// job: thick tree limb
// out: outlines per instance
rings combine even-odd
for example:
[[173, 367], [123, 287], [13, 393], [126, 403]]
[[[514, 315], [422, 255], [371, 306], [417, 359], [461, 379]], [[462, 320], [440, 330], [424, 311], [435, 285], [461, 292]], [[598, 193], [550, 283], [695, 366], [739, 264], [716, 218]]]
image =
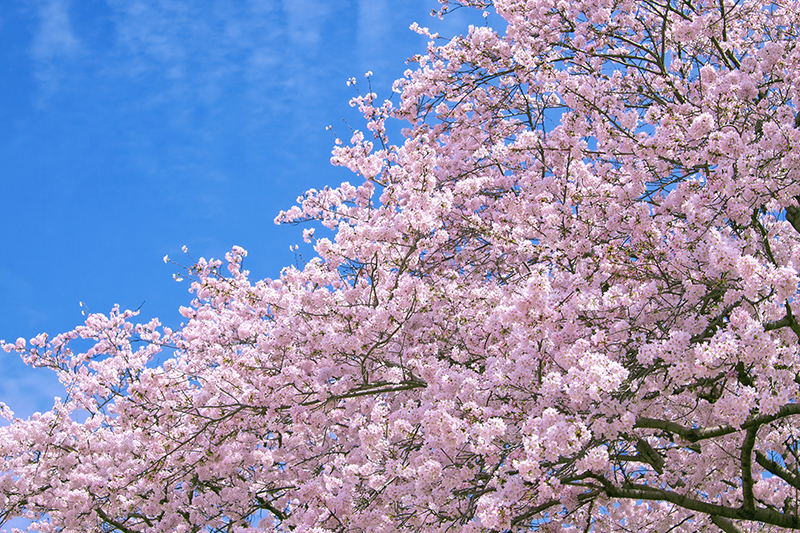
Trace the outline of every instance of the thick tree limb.
[[658, 474], [663, 474], [664, 460], [652, 447], [648, 442], [643, 439], [637, 439], [636, 448], [646, 463], [650, 464]]
[[96, 513], [103, 521], [124, 533], [134, 533], [134, 530], [128, 528], [122, 523], [108, 516], [100, 507], [94, 510]]
[[799, 478], [784, 467], [777, 463], [769, 459], [759, 451], [756, 451], [756, 462], [766, 470], [772, 474], [779, 477], [793, 487], [800, 489], [800, 478]]
[[726, 533], [742, 533], [740, 529], [736, 527], [734, 523], [729, 519], [714, 515], [710, 517], [711, 522], [719, 528]]
[[758, 427], [759, 426], [748, 428], [742, 447], [740, 456], [742, 477], [742, 486], [743, 502], [742, 509], [749, 514], [755, 509], [755, 501], [753, 491], [753, 486], [754, 482], [752, 474], [752, 454], [755, 443]]
[[649, 486], [631, 484], [625, 487], [616, 487], [604, 478], [600, 478], [609, 497], [653, 501], [665, 501], [686, 509], [706, 514], [712, 517], [716, 516], [733, 520], [752, 520], [790, 529], [800, 529], [800, 517], [762, 508], [747, 509], [727, 507], [702, 501], [670, 491]]
[[675, 422], [645, 417], [641, 417], [635, 422], [634, 428], [659, 429], [664, 430], [678, 435], [682, 438], [692, 443], [733, 433], [742, 430], [754, 429], [779, 419], [800, 414], [800, 404], [785, 404], [774, 414], [757, 416], [749, 419], [738, 428], [733, 426], [714, 426], [707, 428], [688, 428]]
[[665, 430], [678, 435], [682, 438], [693, 443], [701, 440], [718, 437], [738, 431], [740, 429], [729, 426], [716, 426], [708, 428], [687, 428], [677, 423], [673, 422], [645, 417], [640, 417], [636, 422], [634, 427], [638, 428], [657, 429]]
[[777, 321], [769, 322], [764, 325], [765, 331], [775, 330], [784, 327], [789, 327], [800, 339], [800, 324], [794, 316], [792, 311], [791, 304], [787, 301], [785, 304], [786, 313], [785, 317]]
[[[793, 226], [796, 231], [800, 232], [800, 208], [794, 205], [786, 206], [786, 219]], [[796, 119], [795, 124], [797, 128], [799, 124], [800, 126], [800, 121]], [[800, 197], [795, 197], [799, 204], [800, 202]], [[797, 118], [800, 119], [800, 113], [798, 113]]]
[[767, 415], [757, 416], [747, 421], [742, 425], [742, 429], [747, 429], [769, 423], [778, 419], [800, 414], [800, 404], [785, 404], [780, 408], [778, 412], [772, 415]]

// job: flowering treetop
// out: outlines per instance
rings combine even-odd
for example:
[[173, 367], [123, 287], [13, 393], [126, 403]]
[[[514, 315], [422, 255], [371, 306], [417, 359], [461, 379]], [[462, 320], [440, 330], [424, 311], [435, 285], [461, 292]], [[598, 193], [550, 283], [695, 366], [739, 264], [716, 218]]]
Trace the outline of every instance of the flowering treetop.
[[[94, 315], [72, 332], [4, 345], [21, 353], [29, 364], [55, 369], [70, 395], [46, 413], [18, 420], [0, 430], [0, 520], [27, 515], [41, 531], [255, 531], [336, 532], [643, 531], [751, 531], [799, 529], [800, 327], [795, 315], [800, 261], [800, 134], [798, 123], [800, 2], [649, 0], [475, 0], [462, 4], [496, 12], [508, 23], [504, 34], [482, 26], [449, 40], [413, 26], [431, 39], [427, 51], [395, 86], [400, 103], [379, 102], [372, 92], [353, 99], [367, 119], [367, 130], [336, 146], [332, 162], [353, 169], [358, 183], [306, 193], [278, 222], [318, 221], [332, 231], [332, 239], [304, 231], [318, 255], [302, 268], [286, 268], [278, 280], [251, 281], [241, 264], [246, 251], [235, 247], [223, 262], [201, 260], [190, 269], [196, 301], [181, 311], [188, 321], [175, 331], [153, 323], [134, 325], [132, 311]], [[392, 145], [384, 127], [391, 117], [408, 121], [402, 144]], [[151, 363], [164, 347], [175, 351], [163, 364]], [[442, 12], [460, 5], [443, 0]]]

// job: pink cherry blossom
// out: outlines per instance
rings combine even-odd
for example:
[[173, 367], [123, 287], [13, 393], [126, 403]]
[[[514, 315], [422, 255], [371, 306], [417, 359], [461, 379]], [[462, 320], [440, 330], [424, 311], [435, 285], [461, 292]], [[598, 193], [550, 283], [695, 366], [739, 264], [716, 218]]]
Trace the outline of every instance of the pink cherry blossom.
[[[252, 280], [242, 265], [247, 252], [235, 246], [223, 261], [201, 259], [180, 276], [190, 279], [194, 301], [180, 310], [186, 322], [177, 329], [135, 322], [135, 311], [92, 314], [72, 332], [1, 344], [33, 366], [54, 370], [70, 395], [24, 421], [0, 403], [0, 414], [12, 422], [0, 430], [0, 522], [27, 516], [37, 531], [493, 532], [498, 531], [786, 531], [799, 528], [800, 324], [796, 318], [800, 261], [800, 140], [798, 105], [800, 1], [664, 3], [590, 0], [441, 0], [440, 16], [459, 6], [496, 11], [505, 24], [470, 28], [450, 40], [415, 24], [430, 44], [394, 87], [400, 102], [382, 102], [371, 91], [350, 100], [365, 117], [365, 129], [335, 143], [331, 161], [354, 172], [351, 182], [305, 193], [275, 219], [282, 223], [313, 222], [333, 231], [325, 238], [311, 226], [302, 233], [317, 254], [302, 267], [286, 267], [278, 279]], [[403, 138], [390, 139], [390, 121], [404, 121]]]

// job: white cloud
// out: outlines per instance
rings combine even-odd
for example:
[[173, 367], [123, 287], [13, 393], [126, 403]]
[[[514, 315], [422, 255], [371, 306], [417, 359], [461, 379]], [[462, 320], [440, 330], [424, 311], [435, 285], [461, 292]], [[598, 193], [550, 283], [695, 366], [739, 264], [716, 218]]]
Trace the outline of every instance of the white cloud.
[[293, 45], [303, 47], [306, 52], [314, 52], [319, 44], [321, 39], [322, 27], [328, 16], [330, 4], [320, 0], [283, 0], [282, 4], [287, 20], [287, 33]]
[[65, 61], [75, 56], [79, 50], [80, 44], [72, 29], [69, 14], [68, 0], [46, 0], [37, 6], [39, 25], [33, 39], [31, 53], [34, 64], [34, 76], [40, 83], [47, 97], [57, 88], [64, 71], [62, 65]]
[[[369, 49], [382, 48], [390, 29], [388, 24], [389, 20], [388, 6], [386, 0], [359, 0], [358, 5], [358, 28], [357, 33], [359, 46], [363, 49]], [[377, 55], [376, 51], [373, 55]]]
[[69, 7], [65, 0], [49, 0], [39, 6], [38, 14], [40, 19], [40, 25], [34, 39], [32, 50], [35, 59], [44, 61], [63, 56], [73, 55], [78, 49], [79, 43], [72, 30], [69, 18]]
[[166, 0], [108, 0], [116, 30], [115, 62], [109, 62], [106, 68], [109, 75], [147, 83], [151, 90], [154, 83], [158, 85], [158, 96], [150, 92], [153, 104], [177, 100], [189, 105], [193, 103], [207, 104], [223, 97], [230, 98], [230, 86], [238, 80], [244, 82], [243, 91], [257, 100], [277, 84], [292, 83], [291, 77], [301, 71], [297, 55], [307, 57], [320, 42], [327, 9], [320, 0], [290, 0], [281, 4], [279, 0], [251, 0], [247, 2]]

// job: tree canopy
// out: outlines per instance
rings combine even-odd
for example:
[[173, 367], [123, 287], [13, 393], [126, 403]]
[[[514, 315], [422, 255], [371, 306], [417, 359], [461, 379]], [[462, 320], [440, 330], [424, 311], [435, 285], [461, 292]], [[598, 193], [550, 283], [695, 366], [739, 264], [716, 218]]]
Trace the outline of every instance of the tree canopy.
[[[698, 531], [780, 531], [800, 529], [798, 493], [800, 489], [800, 324], [796, 318], [800, 259], [800, 47], [800, 2], [793, 0], [468, 0], [459, 4], [442, 0], [442, 13], [457, 7], [496, 11], [505, 21], [501, 33], [483, 25], [449, 40], [414, 25], [431, 43], [394, 87], [400, 101], [381, 101], [371, 92], [353, 98], [367, 122], [348, 142], [337, 141], [332, 162], [352, 169], [355, 183], [308, 192], [276, 221], [311, 224], [303, 233], [317, 255], [302, 266], [285, 268], [279, 279], [250, 280], [243, 266], [244, 250], [235, 246], [225, 261], [201, 260], [189, 268], [195, 300], [181, 311], [187, 322], [176, 329], [135, 322], [135, 311], [94, 314], [73, 331], [4, 345], [32, 365], [54, 369], [69, 392], [50, 412], [14, 420], [0, 430], [0, 521], [27, 515], [41, 531], [309, 532]], [[406, 121], [400, 144], [387, 135], [387, 120]]]

